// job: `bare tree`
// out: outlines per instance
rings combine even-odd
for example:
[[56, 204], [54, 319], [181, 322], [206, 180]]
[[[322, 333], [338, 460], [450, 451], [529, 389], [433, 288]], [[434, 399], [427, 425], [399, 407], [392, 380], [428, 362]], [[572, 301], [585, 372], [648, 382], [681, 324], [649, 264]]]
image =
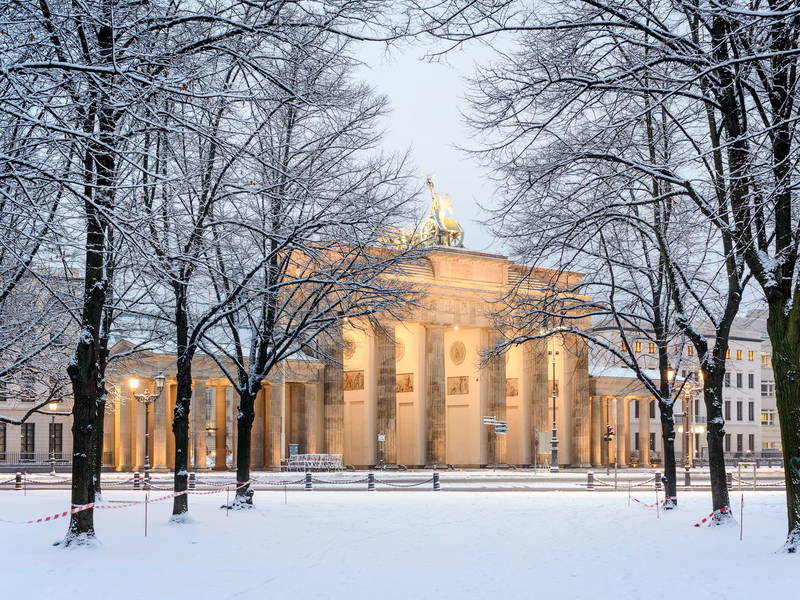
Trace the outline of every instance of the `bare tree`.
[[[379, 28], [376, 16], [386, 8], [376, 0], [354, 3], [348, 0], [332, 0], [307, 6], [275, 0], [255, 4], [242, 0], [203, 0], [186, 4], [160, 1], [121, 3], [111, 0], [94, 0], [77, 4], [60, 0], [5, 3], [0, 10], [5, 25], [1, 34], [4, 65], [0, 79], [3, 112], [34, 124], [40, 132], [38, 152], [64, 157], [65, 167], [58, 183], [82, 217], [85, 241], [79, 255], [84, 286], [75, 354], [67, 367], [74, 395], [73, 432], [74, 444], [72, 504], [89, 508], [72, 514], [65, 544], [90, 543], [94, 537], [92, 502], [95, 494], [92, 467], [97, 431], [98, 408], [104, 398], [110, 319], [106, 309], [119, 293], [113, 290], [119, 244], [134, 240], [138, 221], [131, 209], [140, 197], [135, 188], [143, 185], [141, 153], [142, 137], [158, 120], [152, 111], [157, 99], [212, 99], [226, 95], [225, 87], [201, 89], [193, 85], [198, 80], [208, 81], [217, 56], [248, 58], [241, 45], [244, 38], [277, 39], [294, 30], [329, 31], [345, 37], [362, 38], [374, 36]], [[178, 405], [179, 425], [188, 414], [188, 396], [183, 395]], [[192, 123], [170, 123], [172, 129], [191, 130]]]
[[[743, 230], [760, 231], [769, 226], [775, 212], [753, 209], [751, 205], [773, 195], [759, 193], [752, 169], [772, 160], [769, 151], [762, 156], [757, 145], [769, 139], [774, 124], [760, 127], [757, 144], [750, 146], [749, 137], [730, 124], [763, 120], [769, 101], [761, 91], [772, 70], [755, 66], [777, 54], [765, 48], [763, 40], [776, 37], [776, 31], [787, 27], [778, 45], [793, 35], [794, 12], [785, 7], [743, 17], [744, 5], [692, 2], [581, 1], [565, 5], [540, 2], [535, 6], [512, 0], [466, 2], [454, 1], [441, 3], [412, 3], [423, 10], [425, 29], [454, 45], [502, 34], [512, 35], [517, 46], [495, 67], [483, 70], [476, 82], [474, 125], [484, 132], [486, 154], [508, 199], [500, 210], [511, 210], [517, 202], [545, 196], [556, 183], [579, 185], [584, 177], [609, 176], [610, 193], [627, 209], [680, 201], [687, 222], [700, 225], [719, 260], [716, 278], [696, 277], [682, 259], [672, 259], [672, 244], [652, 229], [674, 304], [675, 323], [696, 348], [704, 383], [704, 397], [709, 419], [708, 435], [715, 521], [730, 515], [724, 482], [722, 388], [730, 330], [751, 271], [759, 277], [754, 247]], [[632, 136], [637, 129], [652, 132], [656, 124], [669, 133], [669, 146], [663, 151], [653, 144], [652, 134]], [[622, 196], [630, 180], [652, 182], [650, 194]], [[711, 323], [715, 340], [710, 344], [703, 329]], [[729, 31], [730, 18], [741, 25]]]
[[211, 224], [216, 271], [212, 273], [217, 301], [224, 301], [244, 278], [248, 280], [248, 301], [224, 317], [225, 327], [208, 329], [202, 347], [216, 360], [240, 396], [237, 417], [237, 482], [236, 507], [252, 506], [252, 491], [250, 485], [251, 439], [255, 400], [263, 382], [281, 361], [299, 353], [320, 355], [317, 339], [332, 327], [338, 327], [344, 317], [361, 318], [398, 312], [413, 293], [396, 278], [400, 263], [418, 255], [413, 248], [386, 248], [384, 241], [392, 225], [404, 221], [413, 195], [406, 192], [403, 164], [381, 156], [376, 148], [380, 138], [379, 119], [385, 113], [386, 101], [351, 79], [352, 60], [347, 49], [334, 36], [305, 35], [292, 40], [275, 59], [260, 63], [273, 77], [290, 84], [291, 95], [267, 81], [262, 82], [275, 91], [258, 96], [238, 110], [257, 131], [239, 168], [251, 174], [249, 185], [224, 209], [225, 219]]

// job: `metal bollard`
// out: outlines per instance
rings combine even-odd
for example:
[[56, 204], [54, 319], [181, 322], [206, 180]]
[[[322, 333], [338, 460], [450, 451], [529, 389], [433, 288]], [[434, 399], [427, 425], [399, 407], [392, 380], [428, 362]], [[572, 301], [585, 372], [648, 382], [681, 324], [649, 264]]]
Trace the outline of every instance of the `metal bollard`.
[[732, 490], [733, 488], [733, 483], [732, 472], [726, 472], [726, 481], [728, 490]]
[[311, 491], [312, 489], [312, 477], [311, 473], [307, 472], [305, 475], [305, 490], [307, 491]]
[[685, 487], [690, 487], [691, 485], [691, 478], [690, 469], [689, 465], [685, 465], [685, 478], [684, 483]]
[[193, 491], [196, 487], [196, 474], [197, 473], [193, 472], [189, 474], [188, 481], [188, 488]]
[[593, 490], [594, 488], [594, 476], [593, 472], [589, 471], [587, 474], [587, 490]]
[[151, 489], [150, 484], [150, 475], [149, 471], [145, 471], [144, 473], [143, 482], [143, 488], [145, 491], [149, 491]]
[[375, 481], [374, 474], [369, 472], [368, 477], [368, 491], [375, 491]]
[[133, 488], [137, 490], [140, 489], [140, 475], [138, 472], [134, 472], [133, 481]]
[[656, 472], [655, 477], [655, 489], [660, 491], [662, 482], [661, 481], [662, 476], [661, 472]]
[[433, 476], [433, 490], [436, 491], [440, 491], [440, 486], [439, 473], [434, 471]]
[[14, 489], [17, 490], [22, 490], [23, 488], [22, 478], [22, 474], [18, 471], [15, 475], [15, 485]]

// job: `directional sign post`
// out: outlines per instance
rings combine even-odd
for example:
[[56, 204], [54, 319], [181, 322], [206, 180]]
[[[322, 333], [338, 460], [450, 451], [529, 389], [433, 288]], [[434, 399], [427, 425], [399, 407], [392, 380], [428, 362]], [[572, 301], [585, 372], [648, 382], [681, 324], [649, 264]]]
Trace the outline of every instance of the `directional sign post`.
[[496, 417], [494, 416], [484, 416], [483, 419], [483, 424], [488, 425], [494, 425], [497, 421]]

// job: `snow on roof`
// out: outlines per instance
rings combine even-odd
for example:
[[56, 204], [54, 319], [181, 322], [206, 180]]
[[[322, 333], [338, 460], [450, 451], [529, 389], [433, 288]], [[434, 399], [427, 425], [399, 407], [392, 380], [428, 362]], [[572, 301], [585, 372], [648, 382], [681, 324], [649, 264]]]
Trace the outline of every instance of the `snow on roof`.
[[[597, 364], [591, 364], [589, 368], [589, 375], [593, 377], [626, 378], [631, 379], [637, 379], [636, 373], [631, 369], [627, 367], [623, 367]], [[659, 371], [654, 369], [645, 369], [642, 371], [649, 379], [659, 379], [660, 375]]]

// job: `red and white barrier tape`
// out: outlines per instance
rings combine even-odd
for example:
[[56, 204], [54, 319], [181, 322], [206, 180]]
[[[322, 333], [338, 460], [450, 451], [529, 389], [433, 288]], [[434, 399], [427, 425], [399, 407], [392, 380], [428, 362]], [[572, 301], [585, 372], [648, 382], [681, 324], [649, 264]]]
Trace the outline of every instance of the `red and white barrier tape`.
[[725, 514], [731, 512], [729, 507], [723, 507], [716, 511], [712, 511], [708, 516], [702, 519], [698, 522], [694, 524], [694, 527], [699, 527], [703, 524], [707, 523], [711, 519], [713, 518], [716, 513]]
[[[203, 495], [221, 493], [228, 490], [225, 488], [207, 491], [185, 490], [183, 491], [170, 493], [154, 499], [135, 501], [118, 504], [100, 504], [92, 503], [74, 506], [70, 509], [55, 514], [26, 521], [15, 521], [0, 519], [1, 522], [26, 525], [43, 523], [52, 521], [93, 508], [98, 510], [107, 509], [114, 509], [125, 508], [146, 503], [150, 504], [159, 502], [179, 496], [188, 494]], [[230, 489], [230, 491], [238, 490], [252, 482], [248, 481]]]
[[647, 504], [632, 496], [631, 495], [631, 500], [632, 500], [640, 505], [645, 508], [654, 508], [658, 505], [659, 506], [664, 505], [671, 498], [666, 498], [655, 503], [651, 504]]

